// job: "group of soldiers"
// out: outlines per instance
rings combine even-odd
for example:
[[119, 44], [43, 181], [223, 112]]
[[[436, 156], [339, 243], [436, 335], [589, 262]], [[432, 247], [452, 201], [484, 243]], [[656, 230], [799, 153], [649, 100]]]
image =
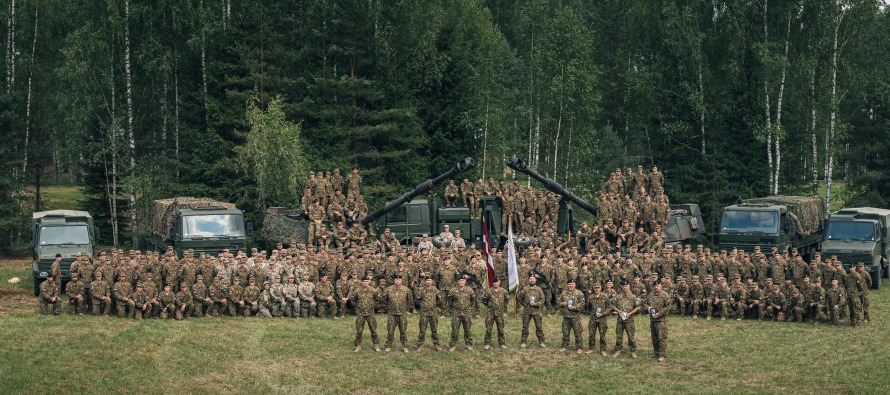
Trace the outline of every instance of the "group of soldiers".
[[[358, 173], [358, 169], [354, 168], [346, 178], [342, 177], [339, 169], [335, 169], [333, 173], [327, 172], [310, 172], [304, 188], [304, 192], [300, 204], [300, 213], [309, 220], [308, 239], [311, 244], [325, 248], [333, 246], [344, 248], [348, 237], [355, 239], [358, 235], [348, 235], [348, 231], [359, 230], [357, 225], [354, 229], [346, 227], [347, 221], [355, 225], [368, 213], [368, 207], [361, 193], [362, 178]], [[367, 237], [367, 233], [361, 238]]]
[[[406, 315], [418, 313], [420, 330], [416, 347], [422, 349], [428, 328], [435, 348], [442, 348], [437, 332], [438, 318], [451, 314], [453, 330], [449, 347], [455, 348], [461, 328], [466, 346], [473, 347], [469, 329], [473, 319], [485, 314], [486, 332], [484, 343], [487, 349], [496, 326], [499, 346], [506, 347], [503, 331], [504, 317], [511, 297], [497, 281], [489, 283], [487, 260], [475, 244], [436, 248], [427, 242], [411, 248], [383, 242], [350, 247], [343, 251], [279, 245], [269, 254], [253, 249], [249, 254], [224, 252], [216, 256], [186, 252], [180, 260], [170, 249], [165, 253], [114, 250], [99, 253], [94, 263], [83, 254], [71, 265], [71, 279], [62, 298], [59, 282], [61, 257], [56, 257], [50, 278], [40, 285], [39, 302], [43, 313], [58, 313], [65, 301], [71, 314], [109, 315], [114, 310], [119, 317], [175, 319], [210, 316], [303, 317], [343, 318], [349, 313], [356, 315], [356, 348], [360, 350], [363, 328], [367, 325], [377, 346], [375, 314], [388, 314], [388, 349], [392, 346], [395, 328], [400, 330], [402, 348], [407, 350]], [[654, 346], [666, 344], [667, 338], [660, 329], [670, 314], [758, 320], [827, 322], [860, 325], [861, 315], [868, 322], [868, 290], [871, 280], [863, 265], [851, 265], [848, 272], [834, 256], [826, 262], [817, 254], [808, 265], [796, 251], [773, 251], [769, 257], [756, 248], [751, 254], [735, 250], [712, 254], [709, 248], [687, 246], [661, 249], [661, 255], [632, 246], [624, 253], [618, 250], [601, 254], [593, 250], [582, 253], [577, 247], [545, 248], [536, 245], [519, 251], [517, 270], [519, 278], [517, 301], [523, 310], [522, 348], [528, 340], [530, 323], [535, 325], [537, 341], [543, 346], [542, 315], [563, 315], [563, 349], [574, 333], [577, 351], [582, 349], [581, 317], [589, 314], [587, 351], [605, 353], [607, 317], [616, 316], [616, 354], [620, 354], [625, 333], [631, 353], [635, 356], [633, 316], [642, 311], [651, 315]], [[508, 266], [504, 250], [490, 250], [495, 278], [507, 278]], [[665, 350], [656, 348], [657, 358], [666, 356]]]

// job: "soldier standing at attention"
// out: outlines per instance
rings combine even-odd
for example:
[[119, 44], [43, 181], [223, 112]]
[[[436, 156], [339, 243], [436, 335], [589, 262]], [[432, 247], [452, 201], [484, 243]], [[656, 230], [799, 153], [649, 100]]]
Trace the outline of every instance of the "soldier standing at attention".
[[376, 289], [370, 286], [371, 280], [371, 276], [364, 276], [361, 281], [361, 285], [354, 287], [351, 292], [349, 298], [355, 308], [356, 318], [355, 324], [356, 330], [355, 347], [354, 352], [359, 352], [361, 348], [364, 327], [366, 322], [369, 329], [375, 352], [380, 352], [379, 341], [376, 329], [375, 308], [378, 295]]
[[111, 301], [111, 288], [103, 278], [103, 275], [101, 271], [96, 271], [95, 274], [96, 280], [90, 284], [90, 289], [93, 314], [99, 316], [101, 307], [102, 314], [106, 316], [110, 315]]
[[403, 352], [408, 352], [407, 344], [408, 340], [406, 331], [407, 329], [407, 316], [409, 305], [413, 305], [413, 296], [411, 290], [402, 284], [404, 278], [399, 274], [393, 275], [393, 284], [384, 290], [383, 297], [387, 304], [387, 312], [388, 316], [387, 327], [387, 339], [385, 345], [385, 351], [390, 352], [396, 329], [398, 327]]
[[271, 287], [269, 282], [263, 282], [263, 290], [260, 295], [259, 302], [259, 312], [257, 313], [257, 317], [268, 318], [272, 318], [273, 314], [272, 312], [274, 304], [272, 297]]
[[546, 348], [542, 324], [542, 319], [544, 303], [544, 292], [536, 284], [537, 279], [536, 275], [531, 275], [528, 280], [528, 285], [520, 291], [518, 298], [523, 306], [523, 311], [521, 341], [520, 347], [525, 348], [529, 333], [529, 322], [533, 320], [536, 327], [536, 336], [541, 348]]
[[60, 288], [55, 281], [55, 273], [50, 273], [46, 280], [41, 283], [39, 288], [40, 290], [39, 300], [41, 313], [48, 316], [50, 312], [49, 306], [52, 305], [52, 315], [59, 315], [61, 306], [60, 297]]
[[505, 289], [500, 287], [500, 279], [494, 276], [491, 287], [487, 288], [482, 297], [483, 303], [488, 307], [488, 312], [485, 322], [486, 331], [484, 339], [484, 345], [483, 349], [489, 350], [493, 327], [496, 323], [498, 334], [498, 344], [501, 349], [506, 349], [504, 329], [504, 317], [510, 297], [509, 293]]
[[864, 322], [868, 323], [870, 319], [869, 307], [870, 303], [869, 298], [869, 289], [872, 285], [872, 281], [871, 274], [865, 271], [864, 262], [857, 262], [857, 270], [862, 280], [860, 291], [861, 304]]
[[612, 356], [616, 357], [620, 356], [623, 346], [623, 336], [625, 332], [628, 337], [628, 342], [631, 358], [637, 358], [636, 352], [634, 316], [639, 311], [641, 303], [639, 299], [630, 291], [630, 285], [625, 279], [620, 282], [623, 291], [614, 297], [612, 305], [613, 310], [618, 316], [616, 322], [616, 342], [615, 351]]
[[672, 302], [672, 298], [667, 292], [663, 291], [661, 281], [657, 281], [653, 284], [654, 290], [648, 296], [646, 304], [649, 313], [652, 342], [655, 356], [658, 358], [658, 362], [663, 362], [666, 357], [666, 352], [668, 336], [668, 318], [670, 311]]
[[419, 312], [419, 333], [417, 343], [417, 352], [422, 351], [422, 347], [425, 341], [426, 328], [429, 326], [434, 347], [438, 351], [442, 351], [437, 331], [440, 300], [439, 290], [435, 286], [432, 276], [426, 276], [424, 280], [424, 285], [417, 290], [416, 298], [420, 307]]
[[301, 282], [297, 287], [299, 299], [299, 317], [314, 317], [315, 308], [317, 306], [315, 298], [316, 290], [315, 284], [311, 282], [309, 273], [303, 273]]
[[59, 280], [58, 283], [62, 283], [62, 274], [61, 270], [62, 254], [56, 254], [55, 259], [51, 266], [50, 272], [54, 278]]
[[581, 291], [576, 289], [576, 284], [574, 279], [568, 279], [565, 292], [564, 290], [559, 297], [559, 303], [563, 310], [562, 335], [562, 345], [560, 351], [566, 351], [570, 340], [570, 330], [574, 332], [576, 348], [576, 352], [579, 354], [583, 353], [581, 318], [580, 312], [585, 304], [585, 299], [584, 295]]
[[357, 168], [353, 168], [351, 174], [347, 176], [348, 192], [348, 197], [356, 197], [360, 196], [361, 177], [358, 173]]
[[463, 275], [457, 281], [457, 285], [449, 290], [448, 295], [448, 299], [451, 303], [452, 317], [451, 323], [452, 331], [449, 351], [455, 351], [459, 333], [462, 325], [464, 332], [464, 339], [467, 350], [472, 350], [471, 316], [472, 312], [471, 310], [475, 299], [475, 293], [471, 288], [466, 286], [467, 276]]
[[607, 318], [611, 311], [610, 301], [609, 296], [602, 292], [602, 287], [599, 282], [595, 282], [593, 286], [593, 293], [589, 296], [588, 301], [590, 309], [590, 318], [588, 326], [589, 334], [589, 341], [587, 355], [595, 352], [596, 343], [595, 339], [598, 332], [600, 338], [599, 345], [599, 349], [602, 356], [606, 356], [606, 341], [605, 336], [608, 329]]
[[473, 218], [473, 213], [472, 208], [475, 204], [475, 193], [473, 184], [466, 177], [464, 179], [460, 186], [464, 207], [470, 209], [470, 217]]

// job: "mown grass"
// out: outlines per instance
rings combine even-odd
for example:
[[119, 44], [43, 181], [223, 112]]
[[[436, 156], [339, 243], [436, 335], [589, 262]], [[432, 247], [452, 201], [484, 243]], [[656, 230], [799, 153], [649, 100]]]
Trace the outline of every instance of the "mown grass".
[[[518, 349], [521, 320], [510, 317], [507, 321], [508, 350], [482, 351], [483, 320], [474, 320], [475, 351], [413, 352], [417, 333], [417, 316], [409, 317], [410, 353], [373, 353], [367, 331], [364, 351], [352, 353], [353, 320], [226, 318], [191, 319], [184, 321], [134, 320], [85, 316], [39, 316], [32, 307], [16, 309], [0, 318], [0, 393], [247, 393], [405, 393], [428, 394], [451, 393], [633, 393], [656, 392], [683, 393], [888, 393], [890, 361], [886, 335], [890, 326], [887, 307], [889, 291], [872, 292], [873, 322], [860, 328], [784, 323], [692, 320], [688, 317], [671, 317], [668, 363], [658, 363], [652, 359], [647, 318], [637, 317], [637, 339], [640, 358], [634, 361], [625, 354], [619, 358], [556, 352], [560, 342], [560, 317], [545, 318], [545, 331], [549, 349], [539, 349], [533, 340], [527, 349]], [[447, 341], [450, 334], [450, 319], [440, 319], [440, 336]], [[381, 341], [385, 340], [385, 316], [377, 316]], [[614, 323], [610, 321], [608, 339], [610, 350], [615, 341]]]

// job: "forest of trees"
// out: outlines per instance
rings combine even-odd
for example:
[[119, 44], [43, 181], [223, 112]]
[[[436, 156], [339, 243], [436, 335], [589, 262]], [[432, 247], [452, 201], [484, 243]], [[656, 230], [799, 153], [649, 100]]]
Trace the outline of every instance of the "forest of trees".
[[372, 208], [469, 155], [477, 160], [470, 177], [512, 178], [503, 163], [515, 153], [583, 198], [592, 199], [608, 173], [619, 167], [658, 165], [667, 178], [666, 189], [673, 202], [699, 202], [713, 231], [721, 208], [739, 198], [779, 194], [812, 194], [843, 181], [848, 205], [890, 206], [890, 12], [885, 0], [564, 0], [107, 0], [91, 1], [3, 0], [4, 83], [0, 94], [0, 251], [18, 249], [27, 241], [27, 213], [40, 207], [40, 185], [62, 182], [82, 186], [88, 197], [82, 205], [98, 219], [104, 244], [133, 245], [147, 235], [148, 208], [152, 199], [176, 196], [206, 196], [237, 203], [259, 226], [265, 206], [296, 206], [307, 171], [360, 168]]

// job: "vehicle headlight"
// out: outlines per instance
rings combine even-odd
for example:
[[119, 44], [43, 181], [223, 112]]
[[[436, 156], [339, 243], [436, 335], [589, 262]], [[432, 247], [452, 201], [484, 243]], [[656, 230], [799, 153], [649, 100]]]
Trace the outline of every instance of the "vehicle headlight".
[[39, 273], [39, 277], [48, 277], [49, 273], [44, 271]]

